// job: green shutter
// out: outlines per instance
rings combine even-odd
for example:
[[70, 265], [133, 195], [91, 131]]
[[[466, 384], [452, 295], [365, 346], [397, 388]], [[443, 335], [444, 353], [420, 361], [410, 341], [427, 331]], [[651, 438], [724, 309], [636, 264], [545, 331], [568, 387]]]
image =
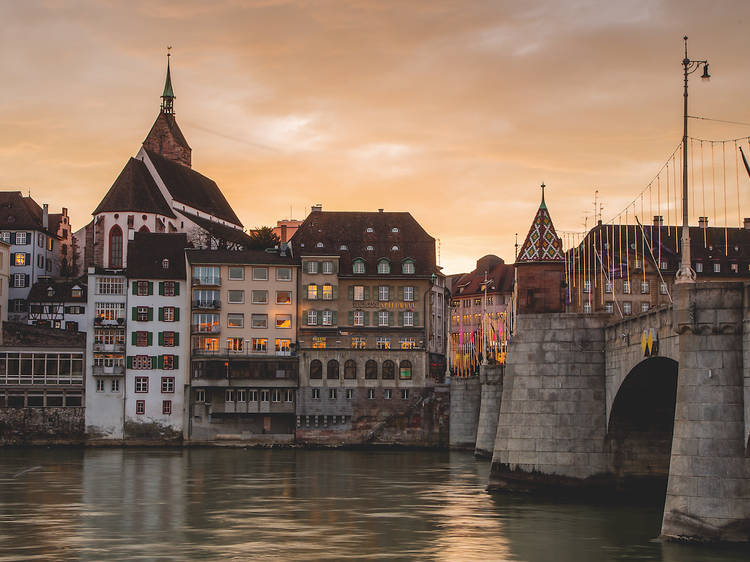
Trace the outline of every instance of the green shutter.
[[348, 289], [348, 299], [353, 301], [354, 297], [354, 286], [349, 286]]
[[336, 286], [332, 286], [332, 299], [335, 300], [338, 298], [338, 287]]
[[303, 309], [301, 310], [302, 320], [302, 325], [308, 325], [308, 311], [307, 309]]
[[338, 273], [338, 268], [339, 266], [338, 261], [334, 261], [332, 262], [333, 268], [333, 273], [336, 274]]
[[419, 324], [419, 314], [418, 312], [414, 312], [413, 317], [413, 322], [414, 326], [418, 326]]
[[318, 286], [317, 287], [317, 299], [320, 300], [322, 299], [322, 289], [323, 289], [322, 285]]
[[164, 334], [163, 332], [159, 332], [158, 335], [158, 342], [159, 346], [163, 346], [164, 344]]
[[178, 369], [179, 365], [179, 358], [176, 354], [173, 358], [173, 367], [174, 369]]
[[404, 324], [404, 312], [402, 311], [401, 310], [398, 314], [398, 324], [399, 326], [403, 326]]
[[393, 286], [388, 286], [388, 299], [389, 301], [393, 301], [395, 298], [395, 287]]
[[148, 295], [153, 295], [153, 283], [152, 281], [148, 281]]
[[323, 270], [323, 263], [324, 262], [321, 261], [317, 262], [317, 268], [318, 274], [321, 274]]
[[159, 307], [158, 312], [158, 317], [159, 321], [164, 321], [164, 311], [163, 307]]
[[160, 281], [158, 284], [158, 294], [161, 296], [165, 295], [164, 294], [164, 282]]
[[416, 301], [418, 298], [418, 289], [419, 288], [415, 287], [413, 289], [414, 300]]
[[332, 323], [333, 325], [337, 325], [337, 311], [333, 311], [332, 314]]
[[401, 286], [399, 286], [398, 289], [398, 300], [400, 301], [404, 301], [404, 288]]
[[394, 313], [391, 311], [389, 311], [388, 314], [388, 326], [393, 326], [394, 324]]
[[131, 335], [131, 343], [132, 345], [136, 345], [137, 341], [137, 332], [132, 332]]
[[174, 335], [174, 345], [177, 346], [179, 345], [179, 332], [175, 332]]
[[137, 295], [137, 281], [133, 281], [132, 284], [132, 293], [133, 295]]
[[153, 336], [152, 332], [147, 332], [147, 343], [150, 347], [153, 343]]
[[153, 307], [148, 307], [148, 320], [151, 321], [153, 320]]
[[132, 307], [131, 312], [132, 312], [131, 317], [132, 315], [132, 320], [135, 321], [137, 320], [137, 307]]
[[354, 311], [349, 311], [348, 314], [348, 325], [352, 326], [354, 323]]
[[174, 313], [174, 319], [175, 321], [179, 321], [180, 317], [180, 310], [179, 308], [175, 308]]
[[163, 355], [160, 355], [156, 357], [158, 362], [157, 364], [159, 369], [163, 369], [164, 364]]
[[131, 369], [132, 367], [132, 361], [133, 357], [131, 356], [127, 356], [126, 359], [126, 364], [127, 368]]
[[179, 296], [180, 292], [180, 285], [179, 281], [174, 281], [174, 294], [175, 296]]
[[369, 300], [370, 296], [370, 288], [369, 286], [365, 286], [364, 289], [364, 300]]

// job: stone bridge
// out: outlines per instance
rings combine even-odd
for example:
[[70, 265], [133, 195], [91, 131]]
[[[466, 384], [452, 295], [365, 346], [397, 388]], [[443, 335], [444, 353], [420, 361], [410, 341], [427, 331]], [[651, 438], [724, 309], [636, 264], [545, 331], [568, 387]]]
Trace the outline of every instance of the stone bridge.
[[638, 493], [666, 498], [661, 535], [671, 538], [749, 541], [750, 529], [750, 284], [728, 282], [675, 286], [674, 304], [612, 323], [609, 316], [586, 314], [541, 314], [519, 315], [499, 395], [499, 417], [496, 407], [485, 410], [484, 398], [478, 422], [480, 435], [490, 427], [495, 436], [489, 489], [516, 490], [573, 490], [577, 493]]

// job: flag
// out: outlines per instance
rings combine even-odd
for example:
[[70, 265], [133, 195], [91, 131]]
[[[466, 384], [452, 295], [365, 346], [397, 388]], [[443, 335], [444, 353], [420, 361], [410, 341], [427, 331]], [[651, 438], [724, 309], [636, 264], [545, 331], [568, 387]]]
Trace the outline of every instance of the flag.
[[749, 176], [750, 176], [750, 164], [748, 164], [748, 162], [747, 158], [746, 158], [741, 146], [739, 148], [745, 168]]

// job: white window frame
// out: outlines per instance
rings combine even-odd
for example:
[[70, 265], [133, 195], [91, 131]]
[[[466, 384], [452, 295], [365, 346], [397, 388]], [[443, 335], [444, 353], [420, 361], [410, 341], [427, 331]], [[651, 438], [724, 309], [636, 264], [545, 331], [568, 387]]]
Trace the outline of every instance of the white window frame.
[[405, 286], [403, 289], [403, 300], [406, 302], [413, 302], [414, 300], [414, 287], [412, 286]]
[[268, 281], [268, 267], [253, 267], [253, 280], [260, 281]]
[[381, 327], [385, 327], [389, 326], [389, 311], [379, 310], [378, 313], [378, 326]]

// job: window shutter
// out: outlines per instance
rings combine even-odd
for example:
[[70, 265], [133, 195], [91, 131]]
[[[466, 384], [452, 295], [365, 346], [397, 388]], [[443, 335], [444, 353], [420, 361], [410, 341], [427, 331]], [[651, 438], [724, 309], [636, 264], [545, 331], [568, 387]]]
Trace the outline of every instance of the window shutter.
[[305, 284], [303, 287], [304, 296], [304, 300], [309, 300], [309, 284]]
[[318, 286], [317, 287], [317, 299], [320, 300], [322, 299], [322, 285]]
[[132, 361], [133, 357], [131, 356], [127, 356], [126, 359], [126, 365], [128, 369], [132, 369]]
[[179, 332], [175, 332], [174, 335], [174, 345], [177, 346], [179, 345]]
[[132, 295], [137, 295], [137, 281], [133, 281], [132, 284]]
[[338, 272], [338, 265], [339, 267], [338, 261], [333, 261], [332, 264], [333, 269], [332, 269], [334, 274], [337, 274]]
[[354, 297], [354, 286], [349, 286], [348, 289], [348, 299], [353, 301]]
[[[31, 255], [30, 253], [26, 253], [25, 256], [25, 261], [26, 265], [33, 265], [31, 262]], [[43, 260], [43, 255], [42, 258]]]
[[30, 285], [30, 276], [29, 274], [25, 274], [24, 277], [24, 287], [29, 287]]
[[163, 359], [163, 355], [159, 355], [158, 357], [157, 355], [157, 364], [159, 369], [163, 369], [164, 363]]
[[404, 301], [404, 288], [401, 286], [399, 286], [398, 289], [398, 300], [400, 301]]
[[395, 290], [394, 286], [388, 286], [388, 300], [390, 301], [394, 300], [395, 296]]
[[350, 326], [354, 324], [354, 311], [349, 311], [348, 314], [348, 325], [350, 325]]
[[150, 347], [153, 343], [153, 334], [152, 332], [148, 332], [147, 335], [147, 343]]
[[131, 319], [134, 321], [138, 320], [137, 319], [137, 307], [132, 307], [131, 312]]
[[302, 313], [302, 324], [304, 325], [308, 325], [308, 309], [304, 309], [300, 312]]
[[179, 358], [176, 354], [173, 358], [173, 367], [174, 369], [178, 369], [179, 365]]
[[164, 334], [163, 332], [159, 332], [158, 335], [158, 342], [159, 346], [163, 346], [164, 344]]
[[394, 313], [391, 311], [389, 311], [388, 314], [388, 326], [393, 326], [394, 324]]
[[153, 283], [152, 281], [148, 281], [148, 295], [153, 295]]
[[175, 308], [174, 313], [174, 319], [175, 321], [179, 321], [180, 317], [180, 310], [179, 308]]
[[11, 265], [15, 265], [15, 253], [11, 253], [10, 255]]
[[153, 307], [148, 307], [148, 320], [151, 321], [153, 320]]
[[165, 295], [164, 294], [164, 282], [160, 281], [158, 284], [158, 294], [161, 296]]
[[317, 270], [318, 274], [321, 274], [323, 271], [323, 263], [324, 262], [321, 261], [317, 262]]
[[337, 325], [337, 311], [333, 311], [332, 314], [332, 323], [333, 325]]
[[364, 289], [364, 298], [365, 300], [369, 300], [370, 296], [370, 288], [369, 286], [365, 286]]
[[332, 299], [335, 300], [338, 298], [338, 287], [336, 286], [332, 286]]
[[175, 296], [179, 296], [180, 292], [180, 285], [179, 281], [174, 281], [174, 294]]
[[399, 326], [403, 326], [404, 324], [404, 314], [401, 310], [398, 314], [398, 324]]
[[164, 309], [163, 307], [159, 307], [158, 312], [158, 317], [159, 321], [164, 321]]
[[418, 289], [419, 288], [415, 287], [413, 289], [414, 300], [416, 301], [418, 298]]
[[16, 244], [16, 234], [15, 232], [11, 232], [10, 235], [10, 243], [12, 244]]
[[415, 311], [413, 314], [413, 322], [414, 326], [418, 326], [419, 324], [419, 313]]
[[136, 345], [137, 341], [137, 332], [132, 332], [131, 337], [131, 343], [132, 345]]

